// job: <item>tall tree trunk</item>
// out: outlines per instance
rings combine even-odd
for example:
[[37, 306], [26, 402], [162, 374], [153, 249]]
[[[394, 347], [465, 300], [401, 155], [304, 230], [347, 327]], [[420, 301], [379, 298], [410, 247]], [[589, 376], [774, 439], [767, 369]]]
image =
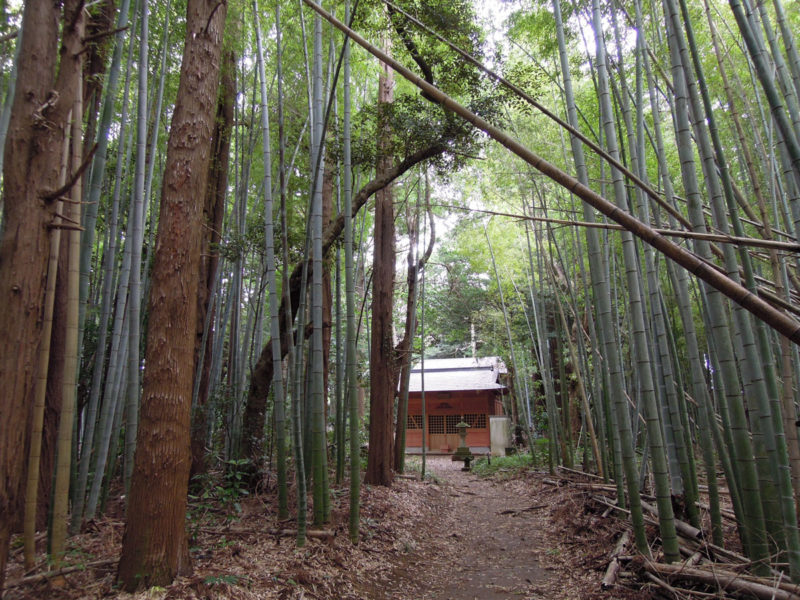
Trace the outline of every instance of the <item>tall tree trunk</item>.
[[[388, 486], [392, 484], [392, 429], [393, 406], [396, 388], [395, 379], [392, 310], [395, 269], [395, 255], [393, 194], [390, 186], [376, 194], [373, 271], [371, 352], [370, 357], [370, 418], [369, 451], [365, 483]], [[378, 94], [379, 112], [393, 100], [394, 73], [387, 65], [382, 65]], [[391, 133], [385, 124], [379, 134], [377, 171], [379, 176], [391, 166], [391, 158], [387, 150]]]
[[[80, 31], [84, 17], [82, 1], [70, 0], [63, 5], [63, 28], [60, 23], [61, 5], [39, 0], [32, 0], [24, 4], [21, 47], [17, 72], [17, 84], [5, 146], [3, 169], [3, 228], [0, 243], [0, 280], [3, 284], [3, 309], [0, 313], [0, 330], [14, 344], [4, 344], [0, 350], [0, 380], [4, 382], [4, 392], [0, 401], [0, 515], [0, 590], [4, 578], [11, 524], [21, 516], [23, 475], [37, 369], [50, 242], [50, 230], [55, 210], [55, 200], [68, 190], [59, 189], [59, 176], [64, 128], [76, 91], [82, 46]], [[70, 189], [75, 178], [71, 173], [66, 181]], [[61, 59], [58, 70], [59, 40], [61, 39]]]
[[186, 26], [187, 32], [179, 85], [169, 138], [149, 303], [148, 335], [141, 418], [128, 509], [128, 516], [118, 574], [119, 581], [127, 590], [171, 583], [176, 574], [190, 569], [185, 527], [186, 503], [190, 463], [190, 411], [192, 395], [200, 245], [202, 226], [202, 200], [206, 188], [223, 31], [227, 6], [210, 0], [188, 0]]

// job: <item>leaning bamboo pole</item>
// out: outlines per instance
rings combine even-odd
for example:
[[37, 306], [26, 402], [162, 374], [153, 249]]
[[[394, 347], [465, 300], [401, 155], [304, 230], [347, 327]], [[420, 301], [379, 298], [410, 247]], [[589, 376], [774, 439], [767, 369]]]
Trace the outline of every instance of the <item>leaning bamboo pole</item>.
[[800, 322], [781, 312], [745, 288], [718, 271], [692, 253], [676, 245], [654, 230], [557, 167], [539, 156], [516, 140], [466, 108], [377, 48], [310, 0], [302, 1], [359, 45], [386, 64], [437, 102], [469, 122], [555, 182], [568, 190], [609, 218], [613, 220], [675, 262], [747, 310], [796, 344], [800, 346]]
[[[23, 532], [25, 569], [29, 571], [35, 567], [35, 536], [36, 515], [44, 417], [46, 405], [46, 393], [53, 322], [54, 304], [56, 289], [56, 277], [58, 268], [62, 223], [61, 217], [63, 200], [57, 202], [56, 217], [53, 222], [46, 285], [42, 335], [40, 344], [31, 429], [31, 438], [29, 450], [24, 510]], [[69, 137], [65, 131], [62, 159], [60, 185], [64, 184], [69, 163]], [[71, 113], [67, 120], [71, 122]]]
[[388, 0], [384, 0], [385, 4], [402, 15], [416, 26], [446, 45], [491, 78], [503, 85], [565, 130], [622, 173], [640, 189], [649, 196], [667, 212], [688, 227], [689, 224], [680, 212], [664, 201], [660, 194], [618, 160], [612, 156], [603, 148], [581, 132], [576, 122], [569, 122], [565, 121], [519, 87], [487, 67], [463, 49], [426, 26], [417, 19]]

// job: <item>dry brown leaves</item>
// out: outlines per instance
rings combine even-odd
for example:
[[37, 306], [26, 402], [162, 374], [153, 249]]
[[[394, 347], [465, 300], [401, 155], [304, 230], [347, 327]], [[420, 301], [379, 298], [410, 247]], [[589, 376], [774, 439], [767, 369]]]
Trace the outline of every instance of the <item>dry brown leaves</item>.
[[647, 598], [647, 593], [622, 589], [600, 592], [600, 583], [607, 558], [624, 524], [587, 512], [580, 490], [542, 485], [541, 474], [529, 473], [524, 478], [507, 481], [481, 480], [471, 474], [461, 474], [450, 461], [429, 461], [435, 481], [397, 479], [391, 488], [363, 486], [360, 543], [354, 547], [347, 536], [348, 503], [346, 486], [332, 490], [332, 522], [328, 527], [335, 535], [326, 539], [309, 538], [304, 548], [295, 548], [294, 538], [280, 534], [294, 524], [277, 522], [273, 496], [267, 493], [246, 499], [230, 521], [219, 507], [206, 511], [200, 521], [189, 522], [194, 570], [193, 576], [178, 578], [172, 585], [131, 595], [119, 592], [113, 585], [124, 525], [118, 518], [96, 520], [71, 541], [68, 565], [88, 565], [58, 578], [46, 577], [16, 586], [22, 576], [21, 553], [14, 553], [8, 572], [6, 598], [70, 600], [114, 597], [127, 600], [208, 599], [250, 600], [255, 599], [362, 599], [377, 600], [469, 598], [556, 598], [560, 599]]

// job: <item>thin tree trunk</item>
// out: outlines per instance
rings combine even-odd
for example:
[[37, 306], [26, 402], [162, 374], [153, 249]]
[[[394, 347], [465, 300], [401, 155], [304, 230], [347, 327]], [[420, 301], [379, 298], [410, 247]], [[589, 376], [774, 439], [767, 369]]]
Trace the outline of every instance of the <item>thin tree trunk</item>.
[[[64, 361], [62, 404], [60, 413], [56, 454], [57, 459], [54, 480], [52, 530], [50, 542], [50, 555], [55, 566], [59, 567], [62, 562], [67, 534], [69, 490], [72, 461], [72, 443], [77, 397], [79, 319], [80, 251], [81, 231], [76, 228], [68, 232], [68, 253]], [[70, 172], [78, 172], [82, 161], [82, 149], [83, 137], [81, 116], [83, 112], [82, 59], [77, 78], [73, 109], [73, 119], [71, 127], [71, 149]], [[67, 218], [75, 223], [81, 223], [82, 180], [79, 176], [70, 192], [70, 200]], [[82, 18], [79, 27], [79, 35], [84, 36], [85, 25]]]
[[406, 425], [413, 340], [416, 334], [417, 324], [418, 284], [420, 271], [424, 268], [432, 253], [435, 242], [435, 226], [430, 205], [430, 188], [426, 171], [425, 182], [425, 210], [431, 224], [431, 236], [423, 256], [418, 259], [418, 249], [420, 217], [419, 196], [421, 192], [418, 186], [416, 214], [412, 220], [408, 215], [409, 245], [407, 279], [407, 304], [405, 329], [403, 337], [396, 347], [395, 352], [398, 361], [400, 386], [397, 419], [395, 427], [394, 452], [394, 470], [403, 474], [405, 463]]

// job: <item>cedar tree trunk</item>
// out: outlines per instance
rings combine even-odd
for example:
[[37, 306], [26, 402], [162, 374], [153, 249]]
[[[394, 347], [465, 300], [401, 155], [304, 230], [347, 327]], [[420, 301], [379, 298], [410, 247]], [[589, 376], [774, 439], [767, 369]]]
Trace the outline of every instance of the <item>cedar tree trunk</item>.
[[190, 570], [185, 524], [190, 462], [190, 429], [200, 249], [203, 223], [203, 199], [205, 195], [213, 132], [226, 4], [210, 0], [189, 0], [187, 7], [186, 36], [179, 85], [169, 138], [148, 307], [148, 327], [140, 420], [124, 538], [118, 574], [119, 581], [126, 590], [170, 584], [176, 575]]
[[[6, 343], [0, 345], [0, 379], [3, 383], [3, 392], [0, 396], [0, 542], [0, 591], [2, 587], [8, 553], [11, 522], [21, 522], [23, 482], [39, 346], [41, 335], [50, 235], [57, 197], [69, 191], [58, 189], [65, 126], [75, 95], [82, 44], [79, 33], [84, 18], [83, 3], [77, 0], [65, 0], [61, 25], [62, 4], [41, 0], [30, 0], [24, 3], [22, 45], [19, 57], [16, 89], [6, 141], [3, 169], [3, 228], [0, 240], [0, 327]], [[61, 36], [61, 59], [59, 64], [59, 32]]]
[[[370, 422], [368, 462], [364, 482], [368, 484], [390, 486], [393, 479], [392, 467], [393, 435], [393, 411], [396, 386], [395, 355], [394, 351], [392, 321], [393, 292], [395, 272], [395, 254], [393, 196], [391, 187], [387, 187], [376, 194], [373, 272], [371, 349], [370, 362]], [[385, 65], [379, 79], [379, 111], [393, 100], [393, 72]], [[385, 149], [388, 144], [386, 137], [392, 133], [384, 126], [379, 138], [377, 173], [381, 173], [389, 168], [391, 160]]]

